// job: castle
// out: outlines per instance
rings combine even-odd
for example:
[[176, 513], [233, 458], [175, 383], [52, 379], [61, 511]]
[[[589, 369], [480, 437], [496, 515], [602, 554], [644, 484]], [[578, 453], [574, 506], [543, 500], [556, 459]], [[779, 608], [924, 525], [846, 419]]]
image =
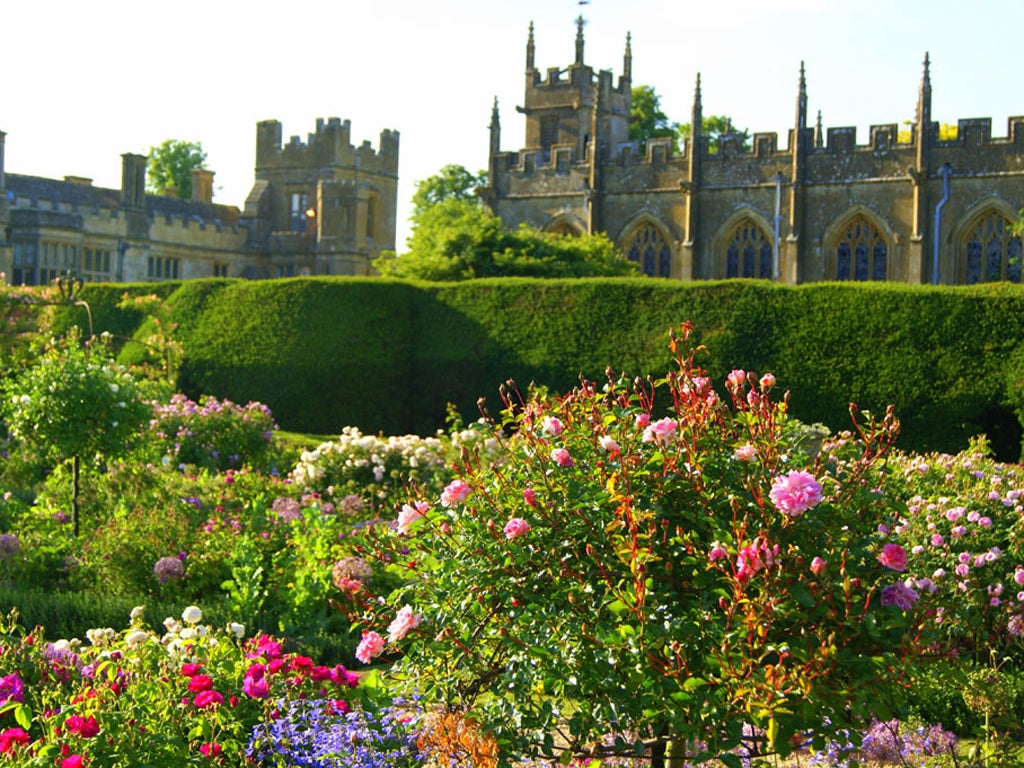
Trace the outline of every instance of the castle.
[[0, 270], [13, 285], [42, 285], [69, 271], [86, 281], [107, 282], [159, 281], [221, 276], [262, 278], [302, 275], [370, 275], [372, 262], [382, 251], [396, 248], [399, 133], [382, 130], [378, 151], [366, 140], [358, 147], [351, 145], [349, 120], [318, 119], [315, 132], [304, 142], [296, 135], [282, 146], [282, 125], [275, 120], [258, 123], [255, 180], [243, 208], [213, 203], [213, 173], [204, 169], [192, 171], [192, 200], [145, 193], [147, 157], [129, 153], [122, 155], [122, 189], [96, 188], [89, 179], [71, 176], [58, 180], [4, 173], [5, 134], [0, 131]]
[[939, 140], [939, 125], [931, 119], [932, 90], [927, 54], [918, 93], [916, 118], [907, 141], [901, 141], [897, 124], [871, 126], [868, 144], [858, 145], [854, 127], [809, 126], [806, 78], [801, 64], [793, 127], [783, 150], [775, 133], [755, 133], [748, 151], [736, 135], [722, 135], [714, 148], [703, 133], [700, 79], [698, 74], [691, 116], [691, 135], [678, 155], [672, 138], [652, 138], [642, 145], [629, 139], [632, 75], [632, 45], [627, 35], [622, 74], [595, 70], [584, 62], [583, 20], [577, 22], [575, 61], [566, 68], [550, 68], [543, 77], [536, 67], [533, 27], [531, 23], [526, 48], [525, 100], [526, 146], [517, 152], [502, 151], [498, 105], [491, 112], [488, 187], [479, 191], [485, 202], [511, 228], [523, 222], [544, 230], [569, 234], [603, 232], [648, 275], [683, 280], [749, 277], [772, 279], [790, 284], [828, 280], [883, 280], [913, 283], [962, 284], [1001, 280], [1021, 282], [1021, 240], [1010, 231], [1024, 202], [1024, 117], [1010, 118], [1006, 138], [992, 138], [990, 118], [959, 120], [954, 140]]

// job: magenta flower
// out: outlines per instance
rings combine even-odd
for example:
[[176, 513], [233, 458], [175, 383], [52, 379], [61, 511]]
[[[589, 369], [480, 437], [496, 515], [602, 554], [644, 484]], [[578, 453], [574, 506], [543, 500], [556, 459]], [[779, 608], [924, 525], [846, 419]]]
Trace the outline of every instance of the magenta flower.
[[571, 467], [574, 465], [574, 461], [566, 448], [556, 448], [551, 451], [551, 458], [561, 467]]
[[242, 689], [243, 693], [251, 698], [260, 699], [266, 698], [269, 694], [269, 685], [262, 673], [262, 666], [258, 677], [248, 674], [244, 677]]
[[441, 495], [441, 504], [445, 507], [451, 507], [465, 500], [470, 493], [471, 489], [469, 485], [464, 480], [458, 479], [448, 484]]
[[[398, 611], [395, 618], [390, 624], [388, 629], [389, 635], [388, 640], [392, 643], [396, 643], [405, 637], [410, 630], [418, 626], [421, 620], [421, 614], [414, 614], [410, 606], [406, 605]], [[367, 637], [364, 633], [364, 642]]]
[[0, 704], [4, 704], [12, 702], [24, 703], [24, 684], [17, 672], [6, 676], [0, 677]]
[[214, 690], [205, 690], [197, 693], [193, 700], [194, 705], [199, 709], [203, 709], [223, 703], [224, 698], [222, 694]]
[[524, 489], [523, 494], [524, 501], [531, 507], [537, 507], [536, 493], [532, 487], [527, 487], [529, 488]]
[[371, 659], [378, 655], [383, 651], [384, 645], [384, 640], [379, 634], [373, 631], [364, 631], [360, 642], [358, 645], [355, 655], [357, 659], [365, 664], [370, 663]]
[[781, 512], [791, 517], [796, 517], [818, 504], [822, 498], [822, 487], [810, 473], [803, 471], [793, 471], [785, 475], [781, 475], [775, 478], [769, 495], [776, 508]]
[[907, 566], [906, 554], [903, 548], [896, 544], [885, 544], [877, 557], [878, 562], [890, 569], [901, 572], [905, 571]]
[[818, 556], [815, 556], [810, 565], [810, 570], [816, 575], [820, 576], [826, 570], [827, 564], [825, 560]]
[[222, 748], [221, 744], [208, 742], [203, 744], [198, 748], [201, 754], [206, 757], [212, 758], [219, 757], [222, 753]]
[[918, 599], [918, 593], [902, 582], [897, 583], [886, 587], [882, 590], [881, 597], [881, 604], [884, 606], [895, 606], [902, 611], [908, 611]]
[[66, 757], [61, 761], [60, 768], [81, 768], [85, 765], [83, 756], [78, 754], [73, 754]]
[[212, 690], [214, 684], [212, 679], [209, 675], [201, 674], [196, 674], [189, 679], [188, 688], [189, 692], [197, 693], [203, 691]]
[[711, 563], [721, 559], [728, 558], [728, 551], [723, 547], [719, 543], [715, 542], [712, 547], [709, 553], [708, 558]]
[[503, 531], [507, 539], [512, 540], [525, 535], [531, 528], [527, 521], [521, 518], [516, 517], [509, 520], [504, 527]]

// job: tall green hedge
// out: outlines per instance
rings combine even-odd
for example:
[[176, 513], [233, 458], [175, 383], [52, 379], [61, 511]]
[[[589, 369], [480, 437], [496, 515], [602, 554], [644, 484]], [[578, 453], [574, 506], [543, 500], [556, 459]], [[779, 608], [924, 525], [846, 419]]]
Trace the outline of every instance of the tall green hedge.
[[[1024, 288], [1003, 283], [958, 288], [884, 284], [813, 284], [794, 287], [756, 281], [682, 283], [631, 279], [538, 280], [500, 279], [434, 284], [367, 278], [313, 278], [258, 282], [220, 280], [179, 282], [168, 295], [187, 351], [180, 386], [193, 397], [205, 393], [244, 402], [252, 398], [269, 404], [283, 428], [331, 435], [350, 423], [368, 432], [427, 434], [443, 425], [447, 402], [454, 402], [466, 418], [475, 417], [481, 396], [493, 413], [499, 408], [498, 389], [509, 378], [524, 388], [532, 381], [563, 392], [584, 376], [602, 381], [606, 367], [633, 375], [662, 374], [668, 364], [667, 333], [686, 319], [695, 323], [699, 341], [706, 345], [705, 365], [718, 383], [733, 368], [772, 373], [792, 395], [792, 412], [801, 419], [843, 430], [849, 423], [850, 402], [879, 413], [893, 403], [903, 422], [902, 445], [915, 450], [960, 450], [975, 433], [990, 433], [1004, 458], [1018, 457], [1021, 426], [1013, 411], [1024, 412]], [[135, 319], [105, 306], [124, 290], [88, 287], [82, 296], [92, 305], [98, 333], [108, 321], [122, 330]]]

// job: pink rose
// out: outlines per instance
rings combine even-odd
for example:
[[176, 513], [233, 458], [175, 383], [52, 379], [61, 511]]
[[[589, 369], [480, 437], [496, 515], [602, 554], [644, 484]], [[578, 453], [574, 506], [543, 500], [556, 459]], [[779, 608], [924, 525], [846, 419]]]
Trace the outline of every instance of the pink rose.
[[413, 614], [411, 607], [405, 604], [398, 612], [388, 628], [389, 636], [389, 642], [396, 643], [405, 637], [410, 630], [418, 626], [421, 620], [421, 614]]
[[458, 479], [448, 484], [441, 495], [441, 504], [445, 507], [451, 507], [465, 500], [469, 495], [471, 490], [469, 485], [464, 480]]
[[381, 653], [384, 647], [384, 640], [379, 634], [373, 631], [364, 631], [360, 642], [357, 648], [355, 655], [358, 660], [366, 664], [370, 663], [371, 659]]
[[708, 558], [711, 563], [728, 557], [728, 551], [717, 542], [713, 544], [713, 546], [709, 553]]
[[551, 451], [551, 458], [561, 467], [570, 467], [574, 465], [574, 461], [566, 448], [556, 448]]
[[599, 439], [599, 443], [602, 449], [611, 454], [615, 454], [620, 453], [621, 450], [619, 445], [610, 435], [602, 435]]
[[906, 570], [907, 563], [906, 554], [903, 548], [896, 544], [885, 544], [876, 559], [884, 566], [896, 571], [902, 572]]
[[745, 462], [752, 462], [757, 456], [757, 449], [753, 445], [748, 443], [739, 447], [734, 450], [733, 457], [737, 460]]
[[810, 570], [816, 575], [820, 576], [826, 569], [827, 563], [819, 556], [815, 556], [810, 565]]
[[404, 534], [408, 533], [411, 526], [415, 521], [424, 516], [429, 509], [429, 503], [425, 501], [417, 501], [412, 505], [404, 504], [401, 509], [397, 521], [397, 529], [399, 533]]
[[561, 434], [563, 430], [563, 424], [558, 418], [551, 416], [546, 416], [542, 421], [542, 431], [549, 436], [557, 436]]
[[902, 582], [897, 583], [886, 587], [882, 590], [881, 597], [881, 605], [886, 606], [892, 605], [903, 611], [908, 611], [918, 599], [918, 593]]
[[73, 754], [64, 758], [60, 764], [60, 768], [83, 768], [85, 764], [83, 755]]
[[675, 433], [678, 427], [678, 422], [672, 419], [666, 417], [651, 424], [644, 430], [642, 437], [642, 442], [654, 442], [663, 446], [667, 445]]
[[797, 517], [820, 502], [822, 497], [822, 487], [810, 473], [803, 471], [794, 471], [787, 474], [776, 477], [769, 495], [776, 508], [781, 512], [791, 517]]
[[636, 424], [637, 428], [642, 429], [648, 426], [650, 422], [650, 415], [647, 413], [641, 413], [636, 416]]
[[208, 707], [220, 705], [223, 701], [223, 695], [214, 690], [206, 690], [198, 692], [192, 701], [197, 708], [204, 709]]
[[762, 391], [766, 391], [771, 389], [775, 385], [776, 381], [774, 375], [770, 373], [765, 373], [761, 378], [759, 382]]
[[503, 531], [507, 539], [512, 540], [520, 537], [524, 535], [530, 530], [531, 526], [524, 519], [516, 517], [509, 520], [504, 527]]
[[524, 489], [523, 494], [524, 501], [531, 507], [537, 507], [536, 493], [532, 487], [527, 487], [529, 488]]

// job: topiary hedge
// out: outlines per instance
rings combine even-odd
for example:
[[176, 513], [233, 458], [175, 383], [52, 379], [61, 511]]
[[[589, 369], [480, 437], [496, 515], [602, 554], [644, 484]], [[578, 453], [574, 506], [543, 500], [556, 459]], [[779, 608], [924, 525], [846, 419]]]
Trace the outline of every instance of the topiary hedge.
[[[368, 432], [427, 434], [443, 425], [448, 401], [456, 404], [465, 418], [474, 418], [480, 396], [496, 408], [498, 387], [509, 378], [565, 392], [583, 375], [601, 380], [607, 367], [634, 375], [663, 372], [668, 364], [667, 331], [691, 319], [710, 352], [703, 361], [719, 383], [733, 366], [773, 374], [792, 395], [792, 412], [801, 419], [843, 430], [849, 423], [849, 403], [880, 413], [893, 403], [903, 423], [901, 443], [907, 449], [957, 451], [974, 435], [986, 431], [1002, 458], [1018, 458], [1021, 428], [1014, 412], [1024, 414], [1024, 287], [1006, 284], [959, 287], [819, 283], [793, 287], [758, 281], [678, 282], [611, 278], [572, 280], [497, 279], [435, 284], [368, 278], [323, 277], [270, 281], [202, 280], [161, 286], [172, 305], [186, 353], [180, 385], [191, 398], [206, 393], [240, 402], [256, 399], [269, 405], [283, 428], [320, 434], [336, 433], [349, 424]], [[82, 296], [91, 304], [98, 333], [111, 323], [120, 332], [137, 319], [112, 308], [126, 288], [87, 286]]]

